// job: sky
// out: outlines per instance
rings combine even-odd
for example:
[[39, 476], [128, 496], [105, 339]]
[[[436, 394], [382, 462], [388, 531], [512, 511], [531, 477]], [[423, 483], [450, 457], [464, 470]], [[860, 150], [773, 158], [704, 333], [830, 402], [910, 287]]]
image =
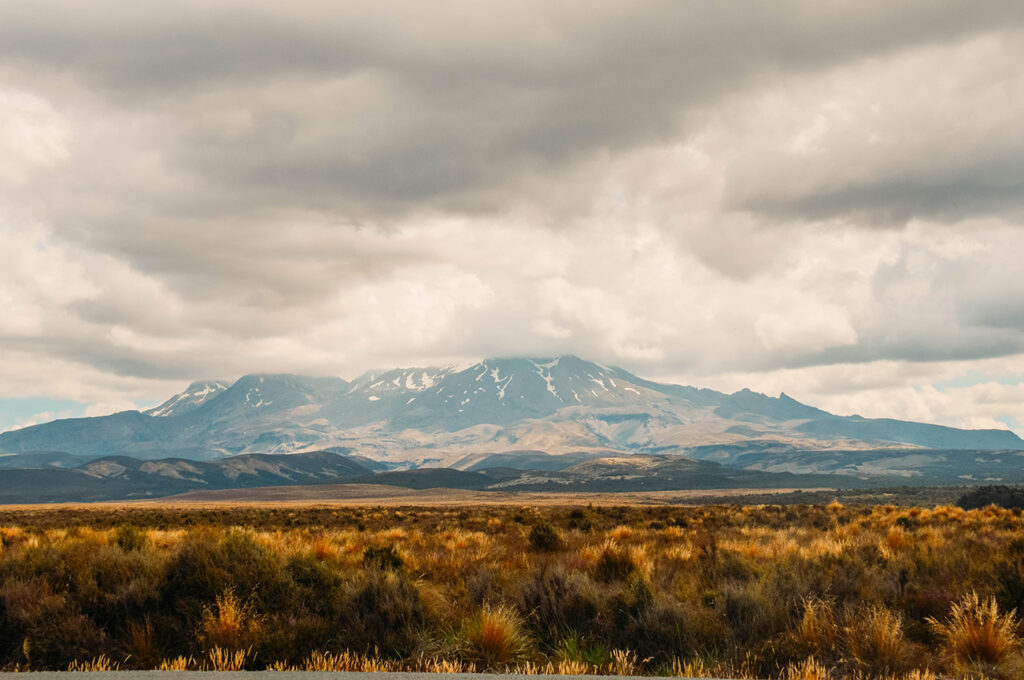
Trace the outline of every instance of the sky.
[[835, 413], [910, 419], [963, 427], [1024, 429], [1024, 5], [1018, 0], [686, 1], [436, 2], [108, 2], [0, 0], [0, 430], [66, 417], [152, 406], [199, 379], [277, 372], [354, 377], [371, 368], [444, 364], [495, 356], [579, 355], [656, 379], [730, 391], [780, 392]]

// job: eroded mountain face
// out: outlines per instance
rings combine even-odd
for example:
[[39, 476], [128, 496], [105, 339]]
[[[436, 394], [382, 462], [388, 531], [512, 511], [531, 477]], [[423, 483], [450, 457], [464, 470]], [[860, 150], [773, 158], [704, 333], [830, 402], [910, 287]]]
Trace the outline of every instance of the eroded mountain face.
[[761, 460], [780, 469], [816, 467], [808, 452], [896, 449], [1024, 450], [1024, 441], [1007, 430], [965, 430], [893, 420], [835, 416], [782, 395], [775, 398], [745, 390], [729, 395], [709, 390], [650, 382], [623, 370], [569, 356], [546, 359], [488, 359], [468, 367], [408, 368], [364, 374], [355, 380], [287, 375], [248, 375], [236, 381], [198, 381], [159, 406], [144, 412], [130, 411], [102, 417], [62, 420], [0, 434], [0, 452], [54, 451], [83, 456], [130, 455], [139, 458], [211, 459], [241, 453], [286, 453], [338, 447], [368, 458], [402, 463], [406, 467], [453, 465], [467, 469], [485, 455], [525, 452], [552, 454], [682, 453], [690, 457], [754, 466]]

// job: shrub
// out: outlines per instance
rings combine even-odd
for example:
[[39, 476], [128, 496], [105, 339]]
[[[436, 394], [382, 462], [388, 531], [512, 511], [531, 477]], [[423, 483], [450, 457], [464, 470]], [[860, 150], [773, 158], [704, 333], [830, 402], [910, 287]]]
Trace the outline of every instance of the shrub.
[[367, 547], [364, 551], [363, 556], [363, 563], [365, 568], [396, 571], [403, 568], [404, 562], [401, 556], [392, 545], [378, 547], [374, 546]]
[[528, 538], [530, 546], [534, 551], [551, 552], [559, 550], [564, 546], [564, 542], [555, 528], [549, 522], [536, 522], [531, 529]]
[[143, 669], [155, 668], [162, 658], [162, 654], [153, 625], [148, 616], [141, 621], [132, 621], [127, 624], [127, 657], [133, 666]]
[[1024, 608], [1024, 539], [1018, 538], [1009, 543], [1004, 555], [995, 557], [994, 564], [994, 571], [999, 590], [999, 603], [1008, 609], [1017, 609]]
[[583, 674], [608, 664], [611, 658], [611, 648], [604, 644], [588, 640], [582, 635], [573, 629], [562, 641], [561, 645], [556, 651], [556, 656], [561, 662], [578, 663], [575, 674]]
[[340, 642], [342, 646], [353, 651], [367, 654], [375, 650], [385, 656], [398, 657], [410, 654], [415, 647], [420, 629], [426, 624], [427, 615], [417, 588], [402, 572], [375, 570], [369, 570], [353, 585], [346, 598], [343, 630]]
[[614, 541], [607, 541], [603, 547], [594, 567], [594, 577], [598, 582], [607, 583], [627, 580], [632, 573], [636, 570], [637, 566], [629, 551], [620, 547]]
[[169, 558], [160, 589], [161, 618], [154, 617], [153, 623], [165, 630], [169, 653], [186, 654], [199, 652], [195, 632], [209, 605], [229, 590], [243, 595], [254, 613], [285, 611], [296, 596], [295, 587], [279, 555], [262, 545], [249, 533], [233, 531], [218, 537], [214, 532], [201, 531], [187, 536]]
[[569, 574], [561, 565], [539, 570], [521, 585], [518, 597], [518, 608], [528, 617], [527, 621], [540, 638], [552, 640], [567, 630], [587, 630], [591, 628], [600, 610], [600, 596], [596, 591], [592, 582], [584, 574]]
[[146, 547], [148, 540], [145, 534], [136, 527], [132, 525], [121, 525], [114, 531], [114, 538], [115, 542], [122, 550], [129, 551], [134, 551], [141, 550]]
[[307, 612], [329, 616], [334, 616], [339, 610], [339, 597], [344, 581], [336, 566], [329, 562], [321, 561], [309, 553], [302, 553], [292, 556], [286, 566], [286, 571], [294, 586], [296, 601], [301, 603]]
[[582, 509], [577, 508], [570, 511], [568, 518], [568, 528], [586, 532], [592, 530], [592, 523], [585, 513]]
[[52, 601], [43, 605], [40, 618], [30, 628], [21, 645], [25, 659], [31, 666], [39, 668], [66, 668], [74, 661], [98, 658], [102, 653], [104, 642], [104, 635], [89, 618], [75, 611], [73, 607], [62, 601]]

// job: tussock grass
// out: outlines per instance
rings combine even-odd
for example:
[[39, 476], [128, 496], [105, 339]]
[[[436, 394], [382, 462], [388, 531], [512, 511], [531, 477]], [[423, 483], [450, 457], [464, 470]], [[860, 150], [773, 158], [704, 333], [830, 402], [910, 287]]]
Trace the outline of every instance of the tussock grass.
[[1021, 626], [1013, 609], [1024, 603], [1024, 520], [1020, 512], [997, 509], [867, 507], [832, 503], [824, 506], [372, 508], [249, 509], [106, 513], [83, 510], [2, 514], [8, 521], [0, 529], [0, 670], [203, 669], [462, 672], [491, 670], [558, 674], [627, 674], [803, 680], [933, 680], [952, 677], [1023, 678]]
[[460, 653], [467, 662], [484, 669], [496, 670], [506, 668], [516, 663], [525, 661], [531, 644], [522, 619], [515, 609], [503, 605], [495, 606], [486, 605], [472, 618], [465, 622], [459, 633], [458, 645]]
[[1020, 626], [1015, 610], [1002, 614], [994, 597], [982, 599], [973, 591], [952, 605], [946, 620], [927, 619], [929, 623], [942, 642], [942, 649], [952, 668], [958, 672], [980, 671], [996, 676], [1004, 676], [1009, 661], [1017, 661], [1016, 669], [1020, 671], [1019, 657], [1021, 645], [1021, 639], [1018, 634]]

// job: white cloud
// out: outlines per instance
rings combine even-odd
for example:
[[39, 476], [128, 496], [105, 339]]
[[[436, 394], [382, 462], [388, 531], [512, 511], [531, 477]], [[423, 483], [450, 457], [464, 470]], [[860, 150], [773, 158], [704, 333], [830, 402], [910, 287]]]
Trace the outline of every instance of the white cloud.
[[[0, 28], [0, 286], [0, 397], [55, 396], [91, 404], [90, 413], [160, 400], [191, 379], [275, 370], [352, 376], [371, 366], [432, 363], [491, 355], [575, 353], [654, 376], [674, 377], [713, 387], [784, 391], [826, 408], [960, 424], [1024, 423], [1015, 364], [1024, 347], [1018, 254], [1024, 251], [1024, 144], [1022, 6], [1015, 2], [825, 5], [753, 3], [742, 13], [723, 10], [720, 3], [621, 5], [519, 3], [503, 12], [460, 2], [394, 23], [394, 10], [370, 5], [223, 6], [136, 7], [112, 14], [60, 4], [11, 12]], [[942, 382], [984, 370], [984, 378], [956, 388]], [[211, 12], [236, 30], [209, 31]]]
[[69, 157], [67, 126], [50, 102], [36, 94], [0, 87], [0, 120], [4, 121], [0, 129], [0, 181], [21, 185], [36, 172], [59, 163]]

